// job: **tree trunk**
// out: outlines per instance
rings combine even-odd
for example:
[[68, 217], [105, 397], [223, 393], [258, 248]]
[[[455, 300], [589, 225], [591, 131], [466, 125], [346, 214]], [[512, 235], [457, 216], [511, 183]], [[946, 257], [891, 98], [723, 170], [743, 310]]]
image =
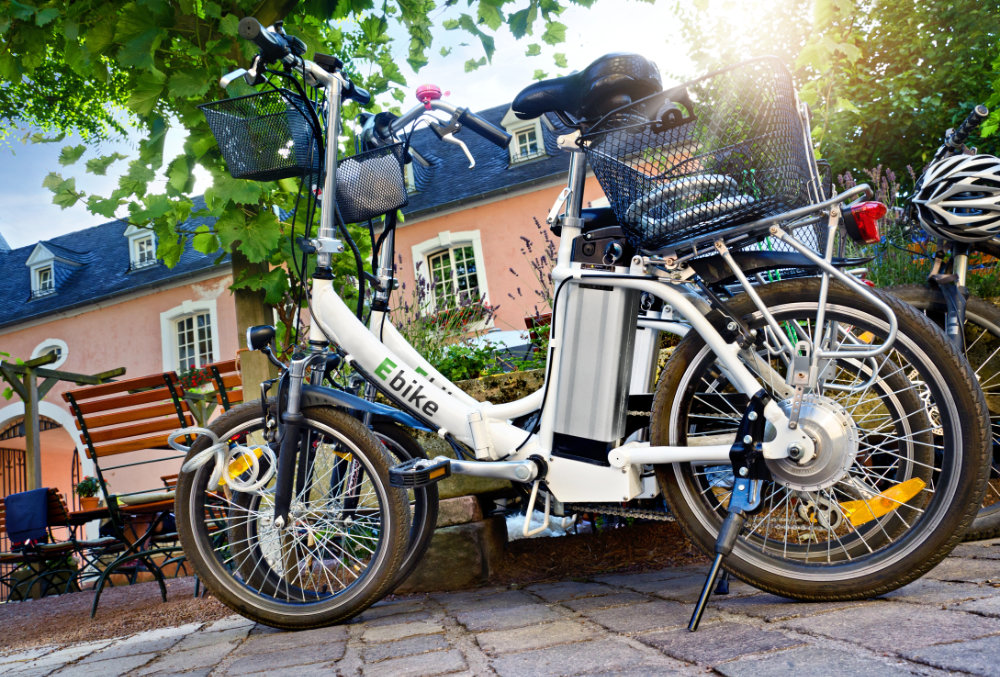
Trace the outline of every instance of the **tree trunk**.
[[[247, 328], [256, 325], [274, 325], [272, 309], [264, 302], [265, 294], [264, 290], [235, 289], [234, 294], [238, 335], [242, 347], [245, 340]], [[264, 355], [258, 352], [245, 351], [241, 353], [241, 369], [244, 397], [244, 401], [249, 402], [260, 398], [259, 384], [263, 381], [275, 377], [277, 372]], [[269, 269], [268, 262], [250, 263], [245, 256], [234, 247], [232, 254], [232, 267], [234, 280], [239, 279], [243, 274], [266, 273]]]

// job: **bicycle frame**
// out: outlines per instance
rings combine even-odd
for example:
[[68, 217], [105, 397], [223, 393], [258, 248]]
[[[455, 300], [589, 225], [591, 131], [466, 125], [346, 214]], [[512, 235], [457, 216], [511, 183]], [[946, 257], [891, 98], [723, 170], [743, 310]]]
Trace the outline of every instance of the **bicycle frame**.
[[[651, 478], [642, 476], [641, 465], [680, 462], [729, 463], [731, 444], [684, 447], [628, 442], [609, 453], [610, 466], [599, 465], [553, 455], [554, 413], [553, 401], [560, 397], [559, 372], [572, 336], [567, 333], [565, 304], [555, 304], [545, 387], [525, 398], [505, 404], [479, 403], [448, 381], [411, 347], [379, 310], [372, 313], [370, 329], [364, 326], [334, 291], [331, 280], [321, 272], [313, 279], [309, 341], [317, 354], [329, 340], [339, 346], [351, 366], [386, 395], [443, 437], [450, 435], [473, 450], [478, 461], [506, 461], [518, 466], [511, 479], [534, 481], [544, 466], [546, 484], [553, 497], [562, 502], [615, 502], [655, 493]], [[666, 279], [649, 271], [661, 260], [637, 256], [610, 272], [585, 270], [571, 262], [572, 242], [582, 231], [581, 209], [586, 160], [581, 149], [571, 151], [561, 240], [552, 276], [557, 299], [563, 289], [582, 284], [597, 284], [610, 288], [646, 292], [672, 308], [709, 346], [736, 387], [749, 398], [763, 389], [759, 380], [741, 360], [741, 349], [737, 341], [727, 341], [704, 316], [704, 302], [683, 288], [684, 280]], [[828, 246], [825, 259], [812, 253], [776, 224], [813, 216], [826, 209], [832, 226], [840, 216], [836, 204], [868, 189], [862, 186], [825, 202], [750, 225], [756, 229], [772, 223], [772, 233], [811, 258], [823, 270], [824, 288], [832, 275], [866, 296], [868, 289], [830, 264], [833, 246]], [[328, 144], [319, 236], [318, 272], [328, 268], [331, 255], [342, 249], [333, 236], [336, 189], [336, 144]], [[775, 439], [762, 444], [765, 459], [786, 458], [792, 446], [811, 454], [814, 442], [793, 424], [777, 402], [769, 399], [762, 414], [776, 432]], [[327, 86], [328, 129], [334, 138], [339, 130], [342, 83], [338, 75], [311, 68], [308, 75]], [[861, 359], [885, 351], [890, 342], [877, 346], [855, 346], [832, 351], [812, 350], [813, 375], [818, 361], [846, 352]], [[509, 423], [511, 419], [542, 409], [539, 431], [532, 434]], [[775, 328], [775, 321], [760, 303], [749, 282], [735, 267], [740, 282]], [[391, 283], [390, 262], [382, 261], [378, 272], [386, 287]], [[298, 399], [290, 396], [286, 414], [298, 414]], [[796, 348], [777, 332], [786, 344], [780, 348], [792, 357]], [[444, 110], [454, 108], [436, 100], [428, 106]], [[715, 247], [726, 257], [725, 244], [719, 239]], [[886, 306], [886, 316], [894, 330], [894, 318]], [[656, 329], [656, 319], [643, 324]], [[732, 235], [749, 232], [747, 226]], [[823, 302], [818, 319], [822, 327]]]

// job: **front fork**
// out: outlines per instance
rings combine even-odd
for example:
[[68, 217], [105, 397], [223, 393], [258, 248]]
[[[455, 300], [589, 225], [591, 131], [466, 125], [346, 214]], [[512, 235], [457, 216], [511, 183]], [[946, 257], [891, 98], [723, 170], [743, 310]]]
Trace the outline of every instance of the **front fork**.
[[[293, 496], [296, 489], [296, 461], [301, 450], [308, 448], [309, 444], [308, 436], [303, 433], [305, 426], [305, 418], [301, 410], [301, 402], [302, 388], [308, 366], [313, 365], [311, 380], [322, 379], [323, 371], [320, 361], [324, 359], [324, 349], [316, 344], [310, 354], [298, 353], [292, 357], [287, 373], [287, 404], [282, 408], [279, 398], [279, 420], [282, 430], [274, 497], [274, 526], [283, 530], [289, 523], [289, 513]], [[299, 492], [307, 485], [309, 479], [305, 475], [310, 464], [302, 463], [297, 483]]]

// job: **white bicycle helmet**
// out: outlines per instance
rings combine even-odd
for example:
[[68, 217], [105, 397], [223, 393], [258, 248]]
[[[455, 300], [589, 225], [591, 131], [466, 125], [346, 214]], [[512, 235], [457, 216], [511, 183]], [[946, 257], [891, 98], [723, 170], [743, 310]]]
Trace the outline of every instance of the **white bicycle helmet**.
[[918, 190], [912, 201], [916, 208], [918, 218], [922, 225], [931, 235], [961, 242], [972, 243], [990, 239], [1000, 234], [1000, 158], [990, 155], [959, 155], [942, 159], [929, 166], [921, 178]]

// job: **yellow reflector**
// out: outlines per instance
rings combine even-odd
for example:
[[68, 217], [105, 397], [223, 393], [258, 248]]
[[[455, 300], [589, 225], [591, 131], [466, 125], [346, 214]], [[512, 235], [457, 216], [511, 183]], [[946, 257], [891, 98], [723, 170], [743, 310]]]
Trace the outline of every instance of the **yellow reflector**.
[[840, 507], [844, 515], [853, 526], [859, 526], [888, 513], [906, 503], [920, 492], [926, 485], [924, 481], [918, 478], [913, 478], [894, 486], [867, 500], [857, 500], [840, 503]]
[[[228, 479], [235, 479], [251, 468], [252, 464], [248, 454], [242, 454], [232, 461], [228, 466], [226, 474], [221, 477], [219, 482], [219, 486], [224, 486]], [[256, 447], [251, 451], [258, 459], [262, 456], [263, 452], [260, 447]]]
[[874, 334], [866, 331], [858, 335], [858, 340], [867, 344], [871, 344], [875, 338]]

